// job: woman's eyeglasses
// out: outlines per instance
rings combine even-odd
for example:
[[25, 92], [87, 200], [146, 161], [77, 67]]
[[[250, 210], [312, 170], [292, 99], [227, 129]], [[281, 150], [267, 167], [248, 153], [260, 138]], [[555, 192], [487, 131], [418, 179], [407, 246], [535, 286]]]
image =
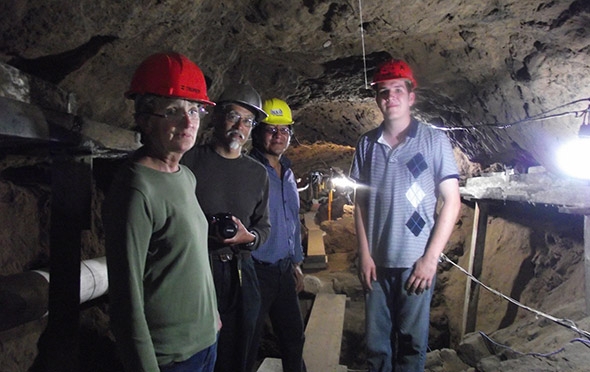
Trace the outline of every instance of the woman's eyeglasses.
[[209, 113], [204, 105], [197, 105], [196, 107], [192, 108], [187, 111], [182, 110], [184, 109], [172, 108], [168, 109], [162, 114], [147, 112], [140, 112], [136, 114], [144, 114], [163, 118], [167, 119], [171, 121], [178, 121], [186, 117], [188, 117], [191, 121], [203, 118]]

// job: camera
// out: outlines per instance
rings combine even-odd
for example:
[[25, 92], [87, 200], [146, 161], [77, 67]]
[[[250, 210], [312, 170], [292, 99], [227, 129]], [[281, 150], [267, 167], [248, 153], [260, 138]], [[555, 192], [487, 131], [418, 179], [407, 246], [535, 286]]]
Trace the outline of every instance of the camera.
[[230, 213], [219, 213], [212, 215], [208, 216], [209, 228], [209, 235], [211, 236], [220, 237], [224, 239], [228, 239], [234, 237], [237, 233], [238, 229], [238, 225], [234, 222]]

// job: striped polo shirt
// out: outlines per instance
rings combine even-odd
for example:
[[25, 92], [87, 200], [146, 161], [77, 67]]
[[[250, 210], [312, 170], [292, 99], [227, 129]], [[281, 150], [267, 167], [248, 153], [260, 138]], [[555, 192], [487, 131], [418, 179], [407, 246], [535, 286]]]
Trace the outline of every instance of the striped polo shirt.
[[445, 179], [459, 177], [457, 167], [450, 142], [445, 134], [412, 118], [408, 135], [404, 141], [394, 148], [390, 147], [383, 138], [383, 124], [361, 136], [357, 144], [350, 175], [360, 185], [357, 189], [357, 200], [364, 200], [365, 226], [371, 254], [377, 266], [392, 268], [409, 268], [423, 255], [431, 232], [434, 226], [438, 193], [437, 186]]

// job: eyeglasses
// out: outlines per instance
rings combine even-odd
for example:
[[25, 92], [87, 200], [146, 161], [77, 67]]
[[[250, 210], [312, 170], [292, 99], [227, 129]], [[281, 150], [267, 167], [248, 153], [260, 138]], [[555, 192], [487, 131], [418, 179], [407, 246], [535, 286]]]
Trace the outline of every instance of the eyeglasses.
[[178, 121], [185, 118], [185, 116], [188, 116], [189, 120], [193, 121], [205, 117], [208, 113], [208, 112], [205, 106], [199, 104], [194, 108], [189, 109], [187, 112], [182, 109], [174, 108], [170, 108], [166, 110], [164, 114], [153, 113], [149, 112], [140, 112], [136, 114], [145, 114], [149, 115], [163, 118], [167, 119], [171, 121]]
[[264, 128], [264, 132], [268, 134], [274, 135], [278, 133], [285, 136], [288, 136], [292, 134], [292, 129], [288, 126], [282, 126], [278, 127], [272, 126], [267, 126]]
[[233, 110], [226, 113], [225, 118], [228, 121], [234, 124], [238, 123], [239, 122], [245, 126], [246, 127], [250, 128], [257, 125], [257, 123], [253, 117], [244, 117], [239, 114], [235, 111], [234, 112]]

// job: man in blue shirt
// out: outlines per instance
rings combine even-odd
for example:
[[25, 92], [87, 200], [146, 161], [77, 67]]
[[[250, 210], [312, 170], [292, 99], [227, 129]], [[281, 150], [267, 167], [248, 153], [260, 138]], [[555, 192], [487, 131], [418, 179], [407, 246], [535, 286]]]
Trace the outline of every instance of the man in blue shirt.
[[290, 108], [284, 101], [274, 98], [264, 101], [262, 109], [269, 114], [259, 125], [254, 128], [251, 135], [253, 148], [250, 155], [259, 161], [266, 167], [269, 178], [269, 207], [271, 230], [267, 241], [252, 252], [254, 264], [260, 287], [261, 304], [249, 366], [250, 370], [255, 363], [265, 321], [268, 314], [278, 339], [282, 357], [283, 372], [301, 372], [306, 370], [302, 355], [304, 340], [304, 328], [297, 294], [303, 289], [303, 276], [300, 266], [303, 260], [299, 212], [299, 197], [296, 182], [288, 159], [283, 156], [290, 143], [293, 122]]

